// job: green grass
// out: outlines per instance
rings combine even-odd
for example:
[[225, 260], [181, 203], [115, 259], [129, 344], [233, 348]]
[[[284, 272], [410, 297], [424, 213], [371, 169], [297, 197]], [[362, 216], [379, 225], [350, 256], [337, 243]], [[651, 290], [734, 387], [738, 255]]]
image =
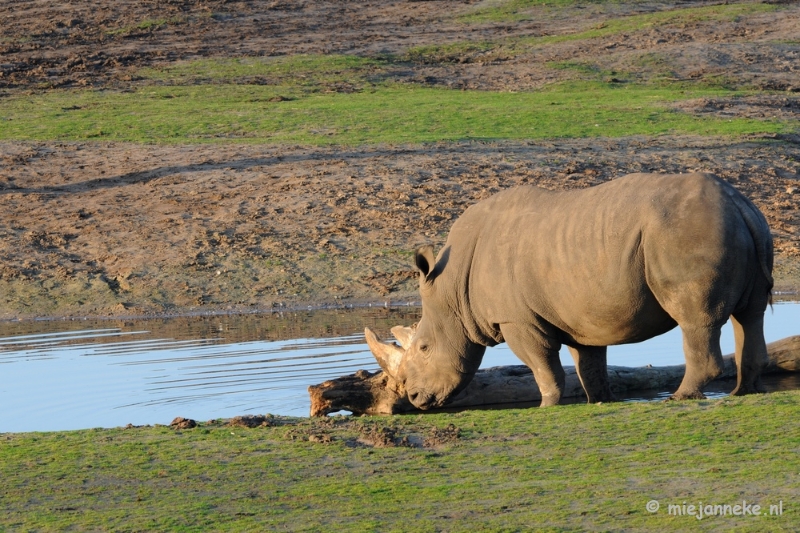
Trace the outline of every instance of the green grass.
[[313, 87], [320, 84], [343, 82], [366, 82], [369, 76], [382, 75], [386, 62], [370, 58], [342, 55], [295, 55], [282, 57], [258, 58], [252, 57], [203, 59], [192, 61], [177, 62], [165, 67], [142, 69], [136, 74], [146, 79], [166, 82], [172, 85], [186, 85], [202, 83], [237, 83], [246, 82], [258, 78], [257, 82], [274, 85], [296, 85], [304, 87]]
[[600, 23], [589, 29], [574, 34], [534, 37], [520, 40], [523, 45], [535, 45], [597, 38], [629, 32], [634, 32], [656, 27], [663, 27], [704, 22], [723, 21], [734, 21], [741, 17], [753, 14], [774, 11], [780, 7], [772, 4], [758, 4], [746, 3], [744, 4], [727, 4], [679, 9], [611, 19]]
[[[594, 39], [655, 28], [718, 21], [733, 21], [752, 14], [774, 11], [782, 7], [778, 5], [757, 3], [737, 3], [729, 4], [685, 8], [609, 19], [577, 32], [571, 33], [506, 39], [498, 42], [459, 42], [442, 45], [433, 45], [411, 48], [403, 57], [411, 61], [431, 63], [460, 60], [465, 56], [481, 53], [487, 59], [513, 57], [540, 48], [559, 43]], [[538, 0], [530, 5], [538, 4]]]
[[[285, 419], [273, 427], [246, 429], [210, 424], [178, 432], [162, 427], [0, 435], [0, 530], [16, 531], [113, 530], [201, 531], [332, 530], [363, 531], [708, 531], [793, 531], [798, 523], [800, 435], [796, 429], [800, 392], [785, 392], [749, 397], [675, 403], [580, 405], [553, 408], [348, 419]], [[668, 505], [699, 504], [735, 505], [743, 500], [763, 506], [783, 504], [782, 516], [669, 516]], [[358, 442], [368, 431], [385, 427], [417, 443], [452, 424], [460, 429], [460, 438], [435, 446], [375, 448]], [[649, 500], [658, 500], [662, 508], [654, 514], [644, 509]], [[308, 441], [311, 435], [327, 437], [328, 444]]]
[[539, 92], [515, 93], [464, 91], [406, 85], [381, 85], [351, 94], [310, 92], [297, 85], [274, 86], [236, 85], [147, 86], [129, 92], [78, 90], [6, 97], [0, 112], [0, 140], [79, 140], [92, 139], [156, 143], [204, 142], [225, 140], [314, 144], [408, 143], [471, 139], [509, 139], [676, 134], [733, 135], [788, 131], [793, 125], [769, 120], [700, 118], [671, 110], [668, 103], [687, 98], [733, 96], [740, 93], [715, 89], [691, 90], [681, 86], [650, 87], [600, 82], [583, 82], [555, 85]]
[[[586, 1], [572, 0], [502, 0], [493, 2], [494, 5], [479, 7], [457, 17], [458, 21], [466, 23], [505, 22], [528, 20], [534, 17], [534, 10], [538, 12], [542, 10], [557, 11], [576, 6], [589, 4], [600, 5], [609, 4], [616, 5], [621, 4], [625, 0], [590, 0]], [[628, 0], [628, 3], [637, 3], [636, 0], [632, 1]]]

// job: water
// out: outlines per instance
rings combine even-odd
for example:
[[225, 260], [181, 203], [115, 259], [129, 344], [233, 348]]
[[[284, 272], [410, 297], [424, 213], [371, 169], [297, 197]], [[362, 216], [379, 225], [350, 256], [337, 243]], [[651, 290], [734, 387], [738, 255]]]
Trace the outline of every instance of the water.
[[[417, 308], [392, 309], [368, 308], [359, 310], [124, 321], [50, 321], [0, 324], [0, 432], [42, 431], [159, 423], [168, 424], [176, 415], [201, 420], [224, 418], [250, 413], [307, 416], [309, 409], [307, 386], [363, 369], [374, 371], [379, 369], [360, 333], [366, 325], [385, 332], [393, 325], [414, 323], [419, 317]], [[680, 333], [677, 329], [641, 344], [609, 347], [609, 364], [629, 366], [683, 364]], [[767, 342], [800, 333], [800, 303], [778, 303], [765, 321]], [[521, 363], [504, 344], [487, 351], [482, 367]], [[728, 325], [723, 332], [722, 353], [733, 352], [733, 332]], [[561, 361], [566, 365], [574, 364], [565, 349]]]

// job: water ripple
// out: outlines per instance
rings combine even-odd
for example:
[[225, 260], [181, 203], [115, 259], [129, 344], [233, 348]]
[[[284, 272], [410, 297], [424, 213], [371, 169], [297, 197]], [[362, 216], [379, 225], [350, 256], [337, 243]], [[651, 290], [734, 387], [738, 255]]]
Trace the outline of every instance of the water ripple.
[[[264, 341], [261, 327], [273, 318], [225, 317], [225, 323], [214, 327], [199, 317], [196, 322], [183, 318], [179, 325], [169, 330], [167, 321], [130, 321], [119, 327], [89, 327], [80, 330], [80, 324], [49, 323], [35, 326], [49, 331], [2, 334], [24, 331], [0, 324], [0, 363], [4, 364], [0, 386], [0, 432], [69, 429], [132, 424], [167, 423], [177, 415], [201, 420], [252, 413], [269, 413], [304, 416], [309, 412], [307, 386], [364, 369], [372, 371], [379, 369], [360, 333], [326, 338], [306, 338]], [[609, 364], [630, 366], [682, 364], [680, 331], [674, 331], [641, 344], [609, 348]], [[776, 304], [765, 325], [768, 341], [799, 333], [800, 304]], [[505, 345], [488, 350], [483, 367], [520, 363]], [[723, 331], [723, 352], [733, 351], [732, 332]], [[386, 318], [389, 323], [412, 323], [407, 313], [398, 319]], [[565, 365], [573, 364], [566, 350], [561, 358]], [[374, 316], [367, 314], [361, 323], [369, 325]], [[166, 331], [184, 332], [171, 337]], [[225, 335], [235, 335], [235, 340], [227, 340]]]

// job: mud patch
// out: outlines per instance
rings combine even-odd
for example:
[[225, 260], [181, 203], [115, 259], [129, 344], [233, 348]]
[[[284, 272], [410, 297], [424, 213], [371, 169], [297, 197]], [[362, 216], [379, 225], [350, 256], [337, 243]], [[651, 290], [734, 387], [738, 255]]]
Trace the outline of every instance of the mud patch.
[[451, 444], [457, 441], [461, 438], [461, 429], [452, 424], [451, 424], [444, 428], [432, 428], [423, 443], [423, 446], [427, 448], [433, 448]]
[[452, 424], [440, 428], [417, 424], [405, 425], [385, 424], [383, 420], [367, 421], [351, 417], [323, 417], [310, 419], [290, 428], [283, 436], [287, 440], [317, 444], [330, 444], [337, 443], [352, 448], [396, 448], [437, 449], [452, 445], [462, 439], [461, 429]]
[[399, 429], [392, 427], [381, 426], [368, 426], [363, 428], [356, 442], [361, 445], [378, 448], [393, 447], [409, 447], [413, 446], [411, 441], [407, 435], [401, 435]]
[[313, 434], [308, 436], [308, 441], [313, 443], [328, 444], [333, 443], [333, 437], [327, 434]]
[[391, 272], [381, 272], [373, 274], [365, 278], [364, 283], [383, 297], [399, 290], [405, 283], [418, 277], [418, 273], [414, 270], [404, 269]]
[[243, 415], [241, 416], [236, 416], [229, 421], [227, 425], [231, 427], [244, 427], [248, 428], [265, 427], [270, 427], [276, 425], [275, 422], [274, 417], [270, 415]]

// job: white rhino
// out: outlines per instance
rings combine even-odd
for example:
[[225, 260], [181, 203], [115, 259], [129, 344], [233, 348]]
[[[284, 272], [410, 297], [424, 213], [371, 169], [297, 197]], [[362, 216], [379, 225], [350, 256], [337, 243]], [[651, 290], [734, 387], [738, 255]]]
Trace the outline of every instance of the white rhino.
[[480, 364], [486, 347], [505, 342], [531, 369], [543, 396], [542, 406], [558, 404], [564, 385], [564, 371], [558, 358], [562, 343], [569, 347], [589, 402], [612, 400], [606, 369], [606, 345], [639, 342], [680, 326], [683, 334], [687, 371], [673, 399], [703, 398], [702, 387], [721, 373], [720, 329], [731, 316], [735, 334], [738, 377], [734, 395], [761, 391], [760, 374], [767, 357], [763, 328], [764, 312], [771, 300], [773, 245], [767, 221], [755, 206], [729, 184], [709, 174], [632, 174], [592, 188], [557, 193], [525, 185], [504, 191], [467, 209], [451, 228], [446, 244], [435, 259], [430, 245], [416, 250], [415, 261], [420, 273], [422, 316], [415, 330], [397, 330], [405, 347], [370, 342], [383, 366], [403, 388], [416, 408], [439, 407], [469, 383]]

